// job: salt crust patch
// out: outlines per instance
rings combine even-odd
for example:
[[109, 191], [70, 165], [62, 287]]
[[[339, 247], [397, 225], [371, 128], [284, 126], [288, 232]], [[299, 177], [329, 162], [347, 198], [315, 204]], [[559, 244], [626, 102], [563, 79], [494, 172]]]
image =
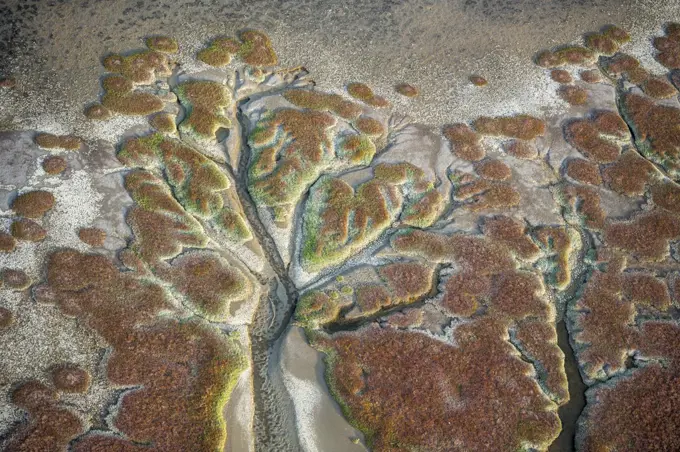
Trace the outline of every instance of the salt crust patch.
[[[19, 193], [31, 191], [38, 188], [52, 193], [55, 198], [55, 206], [45, 214], [44, 218], [39, 221], [48, 232], [45, 240], [41, 242], [18, 242], [15, 252], [0, 254], [0, 267], [20, 268], [35, 280], [40, 276], [48, 252], [61, 247], [68, 247], [77, 249], [81, 251], [86, 251], [90, 248], [78, 239], [77, 232], [80, 228], [89, 226], [99, 215], [99, 205], [104, 196], [93, 189], [91, 176], [84, 170], [74, 171], [68, 179], [52, 179], [46, 180], [52, 185], [45, 185], [34, 188], [23, 188]], [[38, 182], [40, 173], [44, 171], [40, 168], [29, 179], [29, 185]], [[12, 220], [6, 217], [1, 219], [2, 223], [2, 230], [8, 230]]]
[[284, 384], [291, 397], [295, 411], [296, 423], [300, 444], [302, 448], [305, 452], [322, 452], [318, 445], [318, 438], [314, 431], [317, 431], [316, 418], [323, 395], [319, 387], [312, 382], [301, 379], [284, 370]]

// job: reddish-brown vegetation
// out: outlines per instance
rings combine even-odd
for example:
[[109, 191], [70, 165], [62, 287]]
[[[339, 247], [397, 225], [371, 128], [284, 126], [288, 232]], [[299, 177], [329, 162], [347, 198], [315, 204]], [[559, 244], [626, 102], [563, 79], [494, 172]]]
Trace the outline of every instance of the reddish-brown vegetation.
[[46, 173], [52, 175], [56, 175], [62, 173], [67, 167], [67, 163], [65, 159], [61, 157], [57, 156], [49, 156], [42, 161], [42, 167]]
[[649, 99], [642, 96], [630, 93], [624, 93], [621, 97], [621, 104], [623, 112], [633, 131], [637, 148], [643, 156], [660, 165], [668, 171], [673, 178], [680, 177], [680, 135], [678, 129], [680, 122], [680, 109], [665, 105], [657, 105]]
[[653, 164], [639, 156], [637, 152], [631, 150], [625, 153], [613, 164], [607, 167], [603, 172], [604, 180], [611, 189], [627, 196], [640, 196], [644, 194], [646, 186], [651, 182], [656, 170]]
[[491, 217], [486, 219], [483, 225], [483, 233], [487, 236], [506, 245], [515, 255], [521, 259], [531, 261], [535, 260], [538, 256], [540, 251], [537, 245], [532, 241], [527, 232], [527, 226], [522, 222], [507, 216]]
[[91, 377], [87, 371], [73, 364], [61, 364], [52, 369], [51, 376], [55, 388], [62, 392], [75, 393], [83, 393], [87, 391], [90, 385]]
[[41, 190], [36, 190], [34, 191], [30, 191], [16, 197], [12, 203], [12, 208], [17, 215], [30, 218], [40, 218], [49, 210], [54, 206], [55, 199], [53, 194], [47, 191]]
[[370, 87], [363, 83], [354, 82], [347, 85], [347, 92], [354, 98], [374, 107], [380, 108], [389, 106], [389, 102], [381, 96], [376, 95]]
[[487, 85], [488, 83], [487, 79], [481, 76], [482, 75], [475, 75], [470, 75], [469, 79], [472, 84], [478, 87], [482, 87]]
[[550, 73], [551, 79], [561, 84], [568, 84], [572, 82], [573, 78], [569, 72], [565, 70], [561, 69], [553, 69]]
[[37, 134], [34, 139], [35, 143], [44, 148], [51, 149], [57, 149], [76, 150], [80, 148], [82, 144], [82, 139], [72, 135], [57, 135], [46, 133]]
[[546, 125], [543, 120], [527, 115], [515, 115], [517, 116], [499, 117], [480, 117], [474, 121], [473, 126], [476, 131], [484, 135], [501, 136], [516, 138], [524, 140], [530, 140], [534, 138], [545, 134]]
[[594, 69], [592, 70], [584, 70], [579, 73], [581, 80], [587, 83], [598, 83], [602, 81], [602, 76], [599, 70]]
[[680, 218], [667, 212], [659, 210], [654, 210], [634, 216], [630, 221], [617, 221], [608, 223], [604, 232], [605, 241], [610, 245], [627, 251], [639, 259], [646, 260], [662, 260], [669, 252], [669, 241], [680, 238]]
[[503, 181], [511, 178], [512, 174], [510, 167], [501, 161], [494, 159], [486, 159], [476, 164], [475, 167], [476, 172], [483, 178], [491, 180]]
[[13, 221], [10, 229], [12, 236], [19, 240], [22, 240], [36, 242], [41, 241], [47, 236], [47, 232], [44, 228], [34, 221], [25, 218], [21, 218]]
[[92, 227], [90, 228], [81, 228], [78, 232], [78, 236], [80, 240], [89, 245], [93, 247], [103, 247], [107, 235], [105, 231], [98, 228]]
[[412, 85], [406, 83], [402, 83], [395, 86], [395, 91], [402, 95], [410, 98], [418, 96], [419, 92], [418, 88]]
[[519, 159], [532, 160], [538, 158], [538, 151], [535, 145], [523, 140], [511, 140], [504, 145], [504, 150], [510, 155]]
[[11, 326], [14, 321], [14, 314], [8, 309], [0, 306], [0, 334], [6, 330]]
[[669, 181], [662, 181], [652, 186], [651, 191], [652, 199], [655, 204], [667, 210], [680, 215], [680, 186], [676, 183]]
[[0, 279], [5, 287], [14, 290], [24, 290], [28, 288], [32, 282], [30, 278], [23, 270], [17, 269], [4, 268], [0, 272]]
[[444, 127], [442, 132], [450, 143], [453, 151], [459, 158], [470, 161], [477, 161], [485, 158], [485, 151], [481, 144], [481, 137], [476, 133], [466, 124], [452, 124]]
[[567, 163], [565, 172], [567, 176], [579, 182], [591, 185], [600, 185], [602, 182], [599, 166], [595, 163], [582, 159], [570, 159]]
[[11, 252], [15, 249], [16, 243], [16, 239], [12, 235], [2, 232], [0, 234], [0, 252]]
[[680, 25], [676, 23], [669, 23], [666, 28], [666, 36], [655, 38], [653, 42], [655, 47], [659, 52], [656, 57], [661, 64], [670, 69], [680, 69], [680, 33], [678, 33]]

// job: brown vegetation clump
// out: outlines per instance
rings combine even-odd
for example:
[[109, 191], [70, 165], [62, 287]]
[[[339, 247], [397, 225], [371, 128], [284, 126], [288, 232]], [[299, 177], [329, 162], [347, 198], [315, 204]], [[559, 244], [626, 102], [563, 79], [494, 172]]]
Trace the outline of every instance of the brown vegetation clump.
[[164, 107], [163, 101], [157, 96], [151, 93], [145, 92], [133, 91], [134, 86], [131, 80], [121, 75], [109, 75], [102, 80], [102, 85], [104, 92], [101, 98], [102, 106], [109, 111], [132, 116], [142, 116], [161, 111]]
[[573, 79], [571, 75], [568, 71], [561, 69], [553, 69], [550, 73], [551, 79], [561, 84], [567, 84], [572, 83]]
[[680, 186], [676, 183], [669, 181], [662, 181], [652, 186], [651, 193], [654, 204], [676, 214], [680, 214]]
[[250, 291], [250, 284], [243, 273], [228, 264], [215, 253], [204, 251], [193, 251], [175, 258], [172, 262], [172, 267], [168, 271], [168, 279], [176, 290], [187, 298], [194, 311], [200, 315], [213, 320], [227, 320], [230, 304], [243, 300]]
[[149, 172], [139, 170], [129, 173], [125, 180], [125, 187], [137, 204], [129, 210], [126, 220], [134, 234], [134, 239], [129, 248], [144, 261], [153, 264], [178, 255], [184, 247], [203, 247], [207, 240], [200, 225], [191, 215], [187, 214], [179, 203], [174, 198], [164, 182]]
[[239, 57], [247, 64], [260, 67], [267, 66], [274, 66], [278, 63], [278, 59], [271, 42], [270, 38], [263, 32], [255, 30], [245, 30], [239, 33], [239, 37], [243, 44], [241, 46], [239, 50]]
[[590, 34], [585, 37], [585, 46], [590, 49], [600, 54], [611, 55], [615, 53], [619, 48], [619, 44], [615, 41], [609, 37], [603, 34]]
[[503, 136], [525, 140], [531, 140], [535, 137], [545, 135], [546, 125], [543, 120], [527, 115], [515, 115], [517, 116], [497, 117], [480, 117], [474, 121], [473, 126], [477, 132], [485, 135], [498, 136]]
[[470, 82], [475, 86], [480, 87], [486, 86], [488, 83], [487, 79], [483, 77], [480, 75], [474, 74], [469, 77]]
[[61, 157], [57, 156], [49, 156], [43, 160], [42, 165], [43, 170], [48, 174], [52, 175], [56, 175], [62, 173], [67, 167], [67, 163], [65, 159]]
[[413, 301], [429, 292], [433, 284], [434, 268], [417, 262], [396, 262], [380, 267], [378, 273], [385, 283], [391, 295], [391, 299], [393, 303], [405, 303]]
[[287, 90], [283, 93], [284, 98], [296, 106], [321, 111], [330, 111], [346, 119], [356, 119], [362, 112], [361, 106], [353, 102], [347, 100], [341, 96], [336, 94], [329, 94], [306, 89], [293, 89]]
[[28, 421], [17, 429], [5, 445], [8, 450], [25, 452], [66, 450], [70, 442], [86, 431], [82, 420], [68, 408], [58, 406], [58, 394], [52, 389], [35, 380], [28, 380], [13, 390], [11, 397], [11, 402], [28, 412]]
[[611, 189], [621, 194], [628, 196], [640, 196], [644, 194], [646, 186], [653, 181], [652, 179], [657, 171], [653, 164], [643, 158], [635, 151], [630, 150], [622, 155], [615, 163], [604, 169], [603, 174], [604, 180]]
[[12, 89], [15, 88], [17, 81], [16, 83], [16, 78], [12, 77], [0, 77], [0, 88]]
[[619, 145], [603, 137], [602, 134], [610, 134], [594, 120], [586, 119], [579, 119], [569, 122], [564, 129], [564, 134], [567, 141], [584, 155], [590, 159], [598, 163], [610, 163], [614, 161], [619, 157], [621, 150]]
[[602, 76], [599, 70], [595, 69], [590, 70], [584, 70], [579, 73], [580, 77], [584, 82], [593, 84], [598, 83], [602, 81]]
[[481, 137], [476, 133], [466, 124], [459, 123], [445, 126], [443, 129], [443, 134], [447, 139], [451, 145], [453, 152], [461, 159], [469, 161], [478, 161], [484, 158], [486, 154], [484, 149], [481, 144]]
[[576, 158], [577, 159], [570, 159], [567, 163], [565, 172], [567, 176], [579, 182], [591, 185], [600, 185], [602, 182], [599, 165], [588, 160]]
[[612, 256], [605, 269], [595, 269], [586, 285], [583, 294], [576, 304], [577, 314], [574, 321], [577, 331], [574, 336], [575, 343], [583, 348], [577, 354], [586, 378], [593, 380], [601, 379], [625, 369], [625, 360], [636, 339], [635, 329], [631, 325], [635, 316], [635, 309], [632, 303], [622, 298], [622, 277], [621, 272], [624, 261], [621, 257]]
[[498, 209], [514, 207], [519, 204], [521, 197], [519, 192], [513, 187], [507, 183], [491, 181], [484, 179], [480, 179], [471, 183], [458, 187], [455, 194], [455, 198], [461, 200], [468, 200], [465, 206], [473, 211], [489, 209]]
[[675, 364], [670, 368], [659, 363], [652, 363], [644, 367], [635, 369], [628, 375], [619, 377], [605, 385], [600, 385], [589, 393], [589, 400], [597, 400], [597, 403], [589, 404], [585, 420], [580, 426], [579, 436], [580, 450], [588, 451], [615, 450], [656, 450], [663, 451], [680, 450], [680, 435], [676, 427], [680, 422], [680, 395], [677, 390], [680, 386], [680, 375]]
[[[316, 180], [333, 156], [329, 129], [336, 124], [336, 119], [328, 113], [310, 110], [280, 109], [274, 113], [272, 117], [262, 119], [249, 136], [249, 142], [255, 151], [249, 171], [249, 190], [256, 202], [269, 206], [292, 207], [310, 183]], [[291, 139], [279, 139], [270, 145], [270, 138], [279, 134], [283, 135]]]
[[214, 140], [219, 129], [223, 127], [228, 127], [232, 124], [225, 115], [224, 110], [229, 104], [231, 97], [225, 86], [218, 82], [206, 81], [189, 81], [179, 84], [176, 90], [177, 96], [187, 113], [184, 119], [179, 126], [180, 133], [192, 133], [203, 139]]
[[[545, 448], [558, 434], [560, 425], [555, 409], [529, 374], [531, 366], [516, 355], [512, 346], [504, 340], [505, 330], [499, 322], [488, 319], [460, 325], [454, 332], [456, 347], [418, 333], [386, 328], [369, 327], [354, 333], [341, 333], [330, 337], [320, 336], [314, 344], [328, 354], [329, 380], [332, 391], [341, 399], [344, 409], [354, 424], [366, 432], [369, 447], [377, 451], [401, 449], [447, 450], [472, 449], [483, 443], [493, 450], [515, 450], [526, 442]], [[484, 428], [493, 418], [498, 422], [493, 429]]]
[[666, 36], [660, 37], [656, 37], [653, 42], [654, 46], [659, 52], [656, 57], [656, 58], [661, 64], [670, 69], [680, 69], [680, 33], [677, 31], [680, 25], [676, 23], [667, 24], [666, 31]]
[[381, 285], [361, 285], [355, 290], [356, 303], [364, 314], [372, 314], [378, 311], [384, 307], [392, 305], [392, 300], [386, 287]]
[[564, 362], [564, 354], [557, 343], [557, 334], [554, 326], [544, 322], [531, 320], [527, 320], [518, 323], [514, 333], [514, 340], [518, 342], [524, 353], [531, 359], [540, 362], [543, 369], [538, 371], [543, 373], [543, 382], [552, 400], [560, 404], [568, 401], [570, 397], [568, 388], [567, 375], [563, 372], [546, 372], [545, 369], [558, 369], [562, 367]]
[[114, 74], [119, 74], [124, 78], [136, 84], [150, 84], [154, 82], [157, 76], [167, 76], [171, 75], [168, 56], [160, 52], [152, 50], [144, 50], [127, 55], [112, 54], [104, 58], [102, 63], [105, 69]]
[[661, 166], [668, 171], [672, 178], [680, 178], [680, 109], [665, 105], [657, 105], [649, 99], [642, 96], [630, 93], [623, 93], [620, 101], [624, 116], [634, 132], [636, 146], [642, 155], [653, 162]]
[[675, 96], [679, 93], [674, 86], [665, 78], [661, 77], [649, 77], [641, 83], [640, 87], [645, 94], [657, 99], [667, 99]]
[[480, 162], [475, 165], [475, 170], [482, 178], [492, 180], [502, 181], [510, 179], [512, 175], [512, 172], [509, 166], [499, 160], [493, 159], [487, 159]]
[[5, 268], [0, 271], [0, 279], [5, 287], [14, 290], [18, 290], [18, 291], [27, 289], [32, 283], [31, 279], [24, 271], [19, 269], [15, 269]]
[[588, 229], [600, 230], [604, 225], [606, 215], [600, 205], [600, 197], [598, 192], [595, 188], [581, 185], [565, 185], [559, 191], [560, 201], [570, 214], [576, 216]]
[[221, 38], [223, 37], [212, 40], [208, 47], [198, 52], [197, 59], [211, 66], [220, 67], [224, 66], [230, 63], [233, 56], [239, 52], [241, 45], [235, 38]]
[[57, 135], [46, 133], [40, 133], [34, 137], [35, 143], [42, 148], [51, 149], [79, 150], [83, 142], [81, 138], [73, 135]]
[[569, 104], [574, 106], [585, 105], [588, 100], [588, 94], [587, 90], [577, 86], [566, 85], [559, 88], [558, 93], [561, 98]]
[[657, 278], [651, 274], [639, 272], [624, 273], [623, 285], [624, 293], [624, 297], [637, 305], [644, 305], [652, 307], [659, 310], [664, 311], [670, 306], [671, 302], [668, 286], [664, 281]]
[[93, 432], [82, 437], [73, 449], [78, 451], [101, 450], [129, 450], [139, 443], [152, 444], [160, 450], [215, 450], [224, 448], [225, 435], [222, 409], [244, 363], [235, 343], [218, 329], [197, 318], [178, 320], [171, 314], [178, 314], [160, 286], [130, 272], [120, 272], [108, 258], [98, 255], [84, 254], [71, 250], [61, 250], [52, 254], [48, 260], [47, 283], [41, 292], [65, 314], [76, 318], [103, 338], [112, 350], [106, 363], [107, 377], [112, 385], [136, 388], [122, 395], [111, 424], [122, 436]]
[[89, 228], [81, 228], [78, 232], [78, 236], [81, 241], [93, 247], [103, 247], [107, 236], [106, 232], [104, 230], [94, 227]]
[[146, 46], [150, 49], [160, 52], [167, 53], [177, 53], [179, 49], [177, 41], [173, 38], [165, 36], [151, 36], [153, 37], [148, 37], [145, 41]]
[[611, 246], [627, 251], [639, 259], [657, 261], [661, 260], [669, 254], [669, 241], [680, 238], [680, 218], [667, 212], [656, 209], [638, 215], [628, 221], [614, 221], [607, 224], [604, 233], [605, 242]]
[[555, 271], [548, 275], [548, 280], [552, 285], [560, 290], [564, 290], [568, 286], [571, 281], [571, 271], [569, 261], [573, 247], [572, 240], [566, 227], [554, 226], [540, 227], [535, 234], [537, 240], [542, 246], [546, 252], [556, 255], [556, 267]]
[[530, 238], [527, 233], [527, 228], [525, 224], [517, 220], [507, 216], [491, 217], [486, 219], [483, 225], [483, 233], [487, 236], [506, 245], [518, 257], [523, 260], [532, 261], [536, 259], [540, 252], [539, 248]]
[[13, 220], [10, 230], [12, 236], [19, 240], [22, 240], [34, 242], [38, 242], [44, 240], [48, 232], [44, 228], [34, 221], [23, 218]]
[[15, 198], [11, 206], [15, 213], [18, 215], [30, 218], [39, 218], [41, 217], [54, 206], [55, 198], [53, 194], [49, 192], [41, 190], [35, 190], [20, 195]]
[[0, 251], [5, 253], [14, 251], [16, 244], [16, 238], [9, 234], [4, 232], [0, 232]]
[[0, 306], [0, 334], [6, 330], [13, 324], [14, 320], [14, 314], [8, 309]]
[[462, 317], [470, 317], [477, 312], [480, 306], [487, 303], [488, 298], [491, 287], [491, 278], [487, 276], [477, 276], [472, 274], [462, 273], [458, 273], [451, 276], [446, 282], [444, 288], [444, 295], [441, 303], [443, 307], [449, 311], [452, 315]]
[[538, 53], [535, 59], [537, 65], [547, 68], [552, 68], [568, 64], [582, 66], [592, 64], [596, 59], [596, 54], [590, 49], [578, 46], [567, 46], [551, 51], [543, 51]]
[[356, 120], [355, 125], [358, 130], [362, 133], [373, 136], [377, 136], [382, 135], [386, 132], [385, 128], [381, 122], [375, 119], [366, 116], [362, 116]]
[[376, 95], [370, 87], [363, 83], [354, 82], [347, 85], [347, 92], [354, 98], [374, 107], [380, 108], [389, 106], [389, 102], [381, 96]]
[[523, 140], [510, 140], [509, 142], [505, 143], [503, 147], [506, 153], [516, 158], [527, 160], [535, 160], [538, 156], [538, 151], [536, 146], [527, 141]]
[[70, 393], [85, 393], [89, 388], [91, 381], [91, 376], [87, 371], [73, 364], [61, 364], [52, 369], [51, 376], [54, 387], [60, 391]]
[[171, 115], [166, 113], [159, 113], [152, 116], [149, 120], [149, 124], [156, 130], [162, 133], [167, 133], [171, 134], [177, 131], [176, 130], [175, 118]]
[[407, 97], [412, 98], [418, 96], [419, 92], [418, 88], [410, 84], [402, 83], [395, 86], [395, 91], [400, 94]]
[[84, 113], [87, 118], [95, 120], [104, 120], [109, 119], [112, 115], [110, 110], [99, 103], [95, 103], [85, 108]]

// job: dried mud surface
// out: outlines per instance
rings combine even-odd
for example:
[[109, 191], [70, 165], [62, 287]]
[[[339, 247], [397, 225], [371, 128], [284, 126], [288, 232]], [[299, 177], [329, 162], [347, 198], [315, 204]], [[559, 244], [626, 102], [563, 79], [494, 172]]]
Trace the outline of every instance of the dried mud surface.
[[680, 3], [558, 2], [345, 3], [293, 2], [282, 8], [266, 5], [114, 2], [16, 2], [0, 8], [0, 449], [9, 451], [188, 450], [261, 451], [680, 450], [680, 176]]

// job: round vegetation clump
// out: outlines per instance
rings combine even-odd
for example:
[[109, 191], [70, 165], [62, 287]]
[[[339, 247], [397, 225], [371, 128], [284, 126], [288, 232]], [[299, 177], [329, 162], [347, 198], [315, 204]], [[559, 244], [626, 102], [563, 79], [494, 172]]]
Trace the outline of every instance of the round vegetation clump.
[[381, 96], [376, 95], [370, 87], [364, 83], [352, 82], [347, 85], [347, 92], [354, 98], [363, 102], [368, 105], [379, 108], [385, 107], [389, 106], [389, 102]]
[[368, 135], [376, 136], [381, 135], [385, 132], [385, 128], [381, 122], [377, 120], [367, 116], [362, 116], [356, 120], [355, 125], [359, 131]]
[[51, 374], [54, 387], [61, 391], [71, 393], [85, 393], [89, 388], [91, 380], [90, 374], [85, 370], [73, 364], [63, 364], [54, 368]]
[[159, 132], [163, 133], [167, 133], [171, 134], [177, 131], [175, 120], [173, 116], [169, 114], [165, 113], [159, 113], [152, 116], [149, 120], [149, 124], [155, 129]]
[[16, 85], [16, 79], [13, 77], [0, 77], [0, 88], [4, 88], [11, 89], [15, 87]]
[[177, 41], [173, 38], [165, 36], [153, 36], [146, 39], [145, 42], [146, 45], [149, 49], [165, 53], [178, 53], [179, 47]]
[[32, 218], [39, 218], [41, 217], [54, 206], [55, 200], [54, 195], [48, 191], [36, 190], [22, 194], [15, 198], [11, 206], [17, 215]]
[[98, 120], [105, 120], [111, 118], [112, 114], [110, 110], [102, 105], [97, 103], [87, 106], [84, 112], [85, 116], [89, 119]]
[[474, 74], [469, 77], [469, 81], [474, 85], [480, 87], [487, 86], [488, 82], [485, 78], [479, 75], [475, 74]]
[[31, 284], [31, 280], [28, 276], [23, 270], [6, 268], [0, 271], [0, 278], [4, 286], [11, 289], [16, 290], [23, 290], [28, 288]]
[[8, 309], [0, 306], [0, 332], [10, 327], [14, 320], [14, 316], [12, 312]]
[[16, 244], [16, 239], [11, 235], [0, 231], [0, 252], [10, 252], [14, 251]]
[[582, 80], [587, 83], [598, 83], [602, 81], [602, 76], [599, 70], [594, 69], [590, 70], [585, 70], [580, 72], [579, 75]]
[[57, 156], [50, 156], [43, 160], [42, 165], [43, 170], [47, 173], [51, 175], [56, 175], [61, 173], [66, 170], [67, 166], [67, 162], [64, 158]]
[[209, 65], [216, 67], [221, 67], [230, 63], [233, 55], [235, 55], [239, 52], [241, 45], [236, 39], [230, 38], [216, 38], [204, 49], [198, 52], [197, 59]]
[[406, 83], [402, 83], [395, 86], [395, 91], [403, 96], [411, 98], [415, 97], [419, 95], [419, 89], [411, 84]]
[[10, 227], [10, 231], [13, 237], [20, 240], [35, 242], [41, 241], [45, 239], [47, 232], [43, 227], [34, 221], [25, 218], [21, 218], [14, 221]]
[[55, 149], [78, 150], [82, 144], [82, 139], [72, 135], [57, 135], [46, 133], [41, 133], [35, 136], [34, 140], [37, 145], [43, 148], [51, 149]]
[[90, 228], [83, 228], [78, 231], [78, 236], [81, 241], [91, 246], [96, 247], [103, 247], [107, 235], [105, 231], [98, 228], [92, 227]]
[[567, 84], [572, 83], [573, 79], [571, 75], [568, 71], [561, 69], [553, 69], [550, 73], [551, 79], [561, 84]]

